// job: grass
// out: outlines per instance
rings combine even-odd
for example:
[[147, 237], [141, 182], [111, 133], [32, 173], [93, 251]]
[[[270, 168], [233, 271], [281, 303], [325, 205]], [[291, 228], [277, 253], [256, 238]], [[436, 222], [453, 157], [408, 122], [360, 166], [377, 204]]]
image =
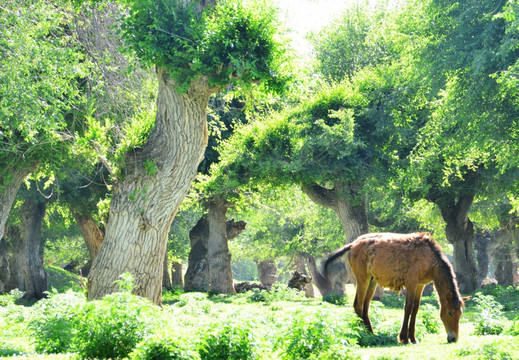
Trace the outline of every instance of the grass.
[[[224, 324], [238, 324], [252, 328], [259, 359], [271, 360], [283, 358], [283, 349], [279, 342], [289, 334], [296, 319], [304, 321], [311, 318], [318, 319], [322, 317], [339, 322], [353, 316], [352, 303], [354, 296], [354, 287], [347, 286], [348, 304], [339, 306], [324, 302], [320, 299], [306, 299], [294, 293], [281, 291], [260, 302], [251, 302], [251, 293], [235, 296], [210, 296], [200, 293], [184, 294], [180, 291], [165, 293], [164, 304], [161, 313], [165, 325], [161, 328], [161, 333], [178, 335], [196, 343], [210, 330]], [[420, 343], [413, 345], [403, 345], [395, 343], [394, 339], [381, 341], [383, 345], [364, 347], [354, 346], [353, 353], [362, 359], [386, 360], [391, 359], [464, 359], [468, 360], [485, 359], [519, 359], [519, 337], [503, 335], [492, 335], [478, 336], [474, 334], [474, 320], [478, 315], [476, 306], [468, 306], [460, 324], [460, 340], [454, 344], [447, 344], [445, 332], [442, 325], [439, 334], [431, 334], [417, 328]], [[35, 354], [33, 340], [27, 329], [27, 322], [31, 315], [32, 307], [28, 304], [16, 305], [12, 304], [0, 308], [0, 358], [12, 358], [60, 360], [74, 358], [69, 354], [59, 354], [51, 355]], [[396, 295], [386, 295], [382, 302], [373, 303], [372, 316], [376, 333], [381, 334], [388, 328], [399, 330], [403, 315], [403, 298]], [[49, 282], [56, 290], [62, 292], [71, 287], [77, 291], [83, 292], [76, 278], [56, 268], [50, 268]], [[519, 310], [515, 307], [516, 300], [515, 296], [507, 300], [506, 297], [500, 300], [506, 303], [504, 313], [506, 326], [510, 326], [515, 318], [519, 317]], [[434, 295], [424, 298], [423, 304], [437, 304]], [[501, 295], [517, 295], [517, 290], [515, 292], [499, 290]], [[439, 318], [439, 314], [435, 311], [430, 315]]]

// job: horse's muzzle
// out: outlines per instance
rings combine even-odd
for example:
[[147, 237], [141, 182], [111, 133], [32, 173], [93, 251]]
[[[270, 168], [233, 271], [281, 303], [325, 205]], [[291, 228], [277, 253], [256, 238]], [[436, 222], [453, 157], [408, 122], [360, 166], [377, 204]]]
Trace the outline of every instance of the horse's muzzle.
[[450, 343], [457, 342], [458, 338], [456, 335], [449, 333], [447, 337], [448, 343]]

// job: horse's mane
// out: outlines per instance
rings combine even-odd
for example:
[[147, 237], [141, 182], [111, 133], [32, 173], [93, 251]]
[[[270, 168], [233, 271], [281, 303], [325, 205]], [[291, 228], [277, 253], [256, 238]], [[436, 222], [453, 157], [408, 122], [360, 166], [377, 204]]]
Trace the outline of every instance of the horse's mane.
[[429, 233], [421, 233], [425, 242], [428, 243], [437, 260], [437, 265], [441, 273], [445, 275], [443, 278], [446, 283], [446, 285], [452, 293], [453, 297], [452, 301], [456, 303], [460, 302], [461, 297], [456, 279], [456, 276], [453, 268], [451, 264], [439, 245], [436, 242], [430, 235]]

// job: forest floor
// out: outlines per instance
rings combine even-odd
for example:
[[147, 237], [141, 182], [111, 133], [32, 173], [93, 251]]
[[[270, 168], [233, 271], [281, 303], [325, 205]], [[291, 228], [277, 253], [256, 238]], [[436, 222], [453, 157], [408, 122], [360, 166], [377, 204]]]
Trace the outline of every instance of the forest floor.
[[[234, 324], [251, 329], [256, 359], [325, 359], [314, 353], [313, 357], [288, 351], [290, 346], [294, 349], [306, 342], [312, 347], [319, 343], [311, 343], [317, 338], [322, 337], [321, 342], [340, 343], [344, 328], [329, 330], [336, 325], [343, 327], [355, 317], [352, 308], [354, 288], [348, 284], [346, 301], [341, 306], [323, 302], [321, 298], [307, 299], [294, 292], [279, 290], [267, 296], [258, 292], [231, 296], [210, 296], [200, 293], [165, 292], [162, 309], [163, 333], [179, 334], [196, 342], [207, 333], [228, 324]], [[435, 295], [424, 297], [422, 302], [423, 322], [417, 329], [419, 344], [403, 345], [395, 341], [403, 316], [403, 297], [393, 294], [384, 296], [381, 302], [374, 302], [371, 310], [375, 331], [378, 335], [362, 346], [355, 344], [348, 356], [358, 359], [419, 359], [423, 360], [466, 359], [519, 359], [519, 296], [519, 288], [507, 290], [512, 296], [499, 298], [505, 307], [493, 316], [499, 315], [500, 326], [505, 330], [515, 327], [516, 331], [505, 335], [506, 331], [498, 335], [475, 335], [482, 322], [491, 323], [495, 318], [485, 318], [485, 308], [469, 302], [460, 323], [460, 337], [458, 343], [448, 344], [443, 326], [440, 322]], [[74, 359], [76, 354], [36, 354], [33, 333], [27, 329], [31, 311], [34, 305], [29, 304], [13, 304], [0, 307], [0, 358], [47, 359]], [[61, 292], [71, 287], [75, 291], [81, 289], [75, 277], [55, 269], [50, 269], [50, 286]], [[435, 326], [440, 327], [435, 331], [428, 331]], [[499, 290], [502, 295], [505, 290]]]

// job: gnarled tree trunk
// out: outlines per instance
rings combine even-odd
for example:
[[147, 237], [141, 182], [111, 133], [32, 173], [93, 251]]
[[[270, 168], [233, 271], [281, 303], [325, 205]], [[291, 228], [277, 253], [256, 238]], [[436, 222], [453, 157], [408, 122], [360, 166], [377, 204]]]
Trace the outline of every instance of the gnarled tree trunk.
[[169, 272], [168, 255], [167, 250], [165, 253], [163, 265], [163, 281], [162, 286], [167, 289], [170, 290], [172, 289], [171, 278]]
[[104, 236], [103, 231], [99, 227], [93, 218], [90, 214], [86, 215], [82, 215], [76, 212], [72, 211], [71, 212], [82, 234], [84, 239], [92, 261], [95, 259], [103, 242]]
[[0, 294], [6, 293], [6, 287], [10, 279], [9, 259], [8, 250], [8, 245], [4, 238], [4, 241], [0, 242]]
[[27, 167], [12, 169], [3, 169], [4, 173], [9, 174], [9, 178], [0, 180], [0, 243], [2, 240], [6, 227], [7, 219], [11, 210], [14, 201], [21, 185], [25, 178], [36, 168], [36, 164], [27, 164]]
[[184, 287], [183, 281], [182, 270], [183, 269], [182, 260], [178, 260], [180, 261], [174, 261], [172, 262], [171, 271], [171, 280], [172, 286], [174, 286], [182, 288]]
[[313, 283], [315, 284], [322, 296], [333, 292], [332, 284], [330, 280], [322, 275], [317, 266], [315, 258], [312, 256], [308, 256], [307, 259]]
[[[184, 277], [184, 291], [198, 291], [205, 292], [210, 290], [210, 275], [208, 255], [209, 237], [209, 228], [208, 213], [201, 218], [189, 233], [191, 249], [189, 254], [187, 271]], [[236, 222], [232, 219], [225, 222], [226, 236], [227, 240], [235, 238], [245, 229], [246, 223], [243, 221]]]
[[228, 242], [226, 220], [226, 214], [228, 205], [224, 199], [216, 198], [209, 201], [208, 207], [207, 218], [209, 227], [208, 248], [209, 282], [210, 291], [215, 293], [230, 294], [234, 294], [235, 292], [233, 281], [231, 265], [231, 255], [228, 248]]
[[22, 205], [21, 214], [22, 236], [21, 236], [23, 252], [23, 256], [20, 262], [22, 266], [22, 270], [25, 287], [25, 294], [23, 298], [27, 300], [32, 299], [40, 299], [46, 296], [44, 293], [47, 289], [47, 280], [40, 251], [42, 242], [41, 233], [42, 222], [45, 214], [46, 207], [45, 203], [27, 197]]
[[492, 240], [489, 234], [485, 232], [478, 232], [474, 238], [474, 246], [476, 253], [478, 272], [478, 276], [477, 281], [479, 286], [481, 285], [483, 280], [487, 277], [489, 271], [490, 259], [490, 244]]
[[163, 265], [169, 229], [174, 216], [197, 173], [197, 167], [201, 160], [207, 143], [206, 109], [209, 96], [215, 90], [208, 86], [206, 79], [202, 78], [193, 81], [188, 91], [184, 94], [178, 93], [175, 88], [175, 82], [163, 68], [157, 70], [159, 85], [156, 121], [147, 142], [139, 149], [126, 155], [123, 179], [116, 182], [103, 244], [92, 266], [88, 279], [88, 299], [97, 299], [118, 290], [117, 286], [114, 282], [122, 273], [129, 272], [134, 276], [134, 293], [147, 298], [157, 304], [161, 304]]
[[274, 261], [269, 259], [269, 260], [256, 261], [258, 273], [259, 280], [261, 284], [265, 286], [269, 289], [272, 288], [273, 284], [277, 282], [278, 278], [277, 270], [277, 266]]
[[23, 271], [24, 244], [22, 238], [22, 231], [20, 226], [10, 226], [9, 229], [8, 234], [3, 241], [10, 249], [10, 256], [8, 262], [10, 275], [5, 287], [5, 291], [8, 292], [14, 289], [25, 290], [25, 284]]
[[184, 279], [184, 291], [209, 291], [209, 276], [207, 254], [207, 244], [209, 233], [209, 225], [205, 214], [190, 231], [189, 234], [191, 248], [188, 259], [188, 267]]
[[477, 289], [478, 285], [477, 280], [477, 269], [474, 256], [473, 248], [474, 230], [473, 225], [468, 216], [475, 195], [474, 193], [460, 196], [458, 200], [450, 199], [436, 202], [440, 209], [443, 218], [446, 223], [446, 236], [448, 240], [453, 246], [453, 266], [461, 292], [468, 293], [472, 292]]

